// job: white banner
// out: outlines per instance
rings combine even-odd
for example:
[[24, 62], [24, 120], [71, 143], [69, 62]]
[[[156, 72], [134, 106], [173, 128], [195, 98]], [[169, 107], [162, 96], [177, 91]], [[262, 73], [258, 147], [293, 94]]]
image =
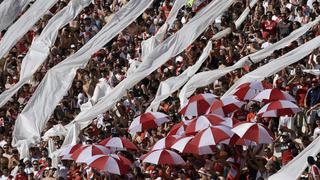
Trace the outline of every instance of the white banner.
[[4, 57], [10, 50], [32, 27], [58, 0], [38, 0], [12, 25], [9, 28], [0, 42], [0, 59]]
[[187, 101], [187, 98], [191, 96], [197, 88], [206, 86], [212, 83], [216, 80], [230, 72], [246, 65], [249, 65], [253, 63], [257, 63], [269, 56], [276, 50], [280, 49], [287, 46], [292, 42], [296, 40], [301, 36], [305, 34], [308, 30], [319, 23], [320, 17], [317, 17], [315, 20], [305, 25], [294, 31], [287, 37], [264, 49], [258, 51], [252, 54], [246, 56], [241, 59], [235, 64], [232, 66], [227, 67], [223, 69], [219, 69], [208, 71], [198, 73], [193, 76], [186, 84], [182, 89], [179, 95], [180, 102], [183, 104]]
[[308, 146], [301, 152], [292, 160], [278, 171], [277, 173], [273, 175], [268, 178], [269, 180], [292, 179], [298, 179], [299, 177], [308, 165], [307, 161], [307, 157], [310, 156], [311, 156], [315, 157], [320, 151], [320, 137], [319, 137], [316, 139]]
[[319, 76], [320, 74], [320, 69], [306, 69], [302, 70], [303, 72], [315, 75], [315, 76]]
[[[215, 18], [221, 14], [232, 4], [233, 0], [227, 0], [225, 1], [216, 1], [211, 3], [204, 8], [193, 18], [186, 24], [175, 34], [167, 39], [162, 43], [154, 49], [146, 59], [139, 67], [143, 69], [141, 69], [131, 76], [128, 77], [119, 83], [109, 94], [104, 97], [95, 105], [90, 109], [86, 111], [81, 112], [68, 126], [72, 124], [78, 124], [81, 129], [85, 128], [90, 124], [92, 119], [103, 113], [113, 107], [117, 101], [123, 97], [126, 92], [126, 90], [131, 88], [140, 81], [158, 68], [172, 57], [176, 56], [180, 53], [192, 43], [215, 19]], [[66, 137], [65, 142], [69, 142], [74, 138], [67, 139]]]
[[261, 81], [270, 76], [276, 73], [290, 65], [300, 60], [308, 55], [315, 49], [319, 47], [320, 47], [320, 36], [317, 37], [305, 43], [291, 51], [282, 56], [270, 61], [270, 62], [246, 74], [233, 84], [223, 96], [223, 97], [230, 96], [235, 91], [237, 87], [244, 83], [256, 81]]
[[146, 111], [157, 111], [159, 106], [161, 102], [171, 95], [172, 93], [176, 91], [186, 83], [189, 79], [191, 77], [197, 72], [203, 63], [208, 57], [212, 49], [212, 43], [213, 42], [209, 41], [203, 51], [197, 62], [192, 66], [188, 67], [183, 73], [178, 76], [168, 78], [167, 80], [161, 82], [158, 89], [155, 97]]
[[0, 31], [1, 31], [8, 28], [19, 15], [27, 6], [30, 1], [31, 0], [4, 0], [0, 5]]
[[31, 98], [17, 119], [13, 133], [13, 146], [18, 146], [19, 151], [21, 156], [27, 156], [25, 149], [20, 149], [19, 147], [24, 147], [29, 146], [31, 143], [40, 142], [40, 135], [48, 120], [57, 105], [70, 88], [78, 68], [84, 68], [92, 55], [100, 49], [120, 32], [134, 21], [139, 16], [152, 4], [153, 0], [132, 0], [121, 8], [113, 17], [110, 22], [106, 25], [88, 42], [78, 51], [48, 71]]
[[20, 76], [19, 82], [18, 82], [13, 86], [9, 89], [3, 92], [0, 96], [0, 107], [6, 104], [15, 93], [26, 83], [31, 80], [33, 75], [46, 59], [50, 52], [51, 46], [55, 43], [59, 30], [63, 27], [70, 21], [77, 17], [77, 15], [81, 12], [84, 7], [88, 6], [91, 2], [91, 0], [71, 0], [67, 6], [60, 11], [53, 17], [49, 21], [45, 28], [43, 30], [39, 37], [35, 38], [30, 47], [28, 52], [22, 61]]

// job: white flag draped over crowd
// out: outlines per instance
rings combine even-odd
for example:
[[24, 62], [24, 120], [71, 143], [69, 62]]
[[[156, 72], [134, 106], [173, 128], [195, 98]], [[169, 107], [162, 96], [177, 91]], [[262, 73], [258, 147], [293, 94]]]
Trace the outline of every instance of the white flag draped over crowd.
[[[80, 131], [86, 127], [99, 115], [112, 108], [125, 94], [128, 90], [168, 61], [182, 52], [200, 36], [212, 22], [232, 5], [236, 0], [213, 1], [202, 9], [177, 32], [163, 41], [167, 30], [171, 28], [180, 9], [186, 4], [188, 0], [176, 0], [167, 20], [156, 34], [142, 43], [142, 62], [130, 66], [127, 78], [121, 81], [114, 89], [102, 78], [97, 84], [93, 94], [89, 101], [81, 107], [81, 111], [72, 122], [65, 126], [59, 124], [48, 130], [42, 138], [48, 140], [50, 155], [54, 161], [61, 149], [56, 150], [53, 142], [49, 137], [58, 136], [66, 136], [62, 147], [76, 143], [79, 139]], [[85, 67], [93, 54], [100, 49], [135, 20], [152, 4], [154, 0], [131, 0], [118, 11], [109, 22], [88, 42], [82, 48], [48, 71], [26, 106], [16, 119], [13, 134], [13, 146], [17, 147], [20, 153], [20, 158], [27, 157], [30, 145], [41, 141], [41, 134], [49, 118], [57, 105], [70, 88], [77, 70]], [[170, 78], [160, 83], [156, 96], [147, 111], [156, 111], [160, 103], [185, 84], [179, 95], [181, 104], [185, 104], [187, 100], [194, 92], [198, 88], [206, 86], [212, 83], [228, 73], [245, 66], [257, 63], [269, 56], [275, 51], [285, 47], [303, 35], [311, 28], [319, 24], [320, 18], [319, 16], [315, 20], [294, 31], [288, 36], [264, 49], [244, 57], [232, 66], [220, 69], [195, 74], [209, 55], [212, 48], [212, 41], [222, 38], [231, 33], [230, 27], [214, 35], [208, 42], [197, 62], [192, 66], [188, 67], [181, 75]], [[23, 58], [19, 82], [0, 95], [0, 107], [7, 103], [10, 98], [28, 81], [45, 60], [50, 52], [50, 48], [56, 40], [59, 30], [78, 15], [82, 9], [89, 5], [91, 0], [71, 0], [67, 6], [52, 17], [40, 35], [32, 42], [27, 55]], [[32, 0], [6, 0], [0, 4], [0, 31], [10, 27], [0, 42], [0, 58], [4, 57], [19, 40], [58, 0], [38, 0], [14, 23], [16, 19]], [[260, 81], [276, 73], [310, 54], [315, 49], [320, 47], [320, 35], [313, 39], [241, 77], [222, 97], [230, 96], [240, 84], [256, 81]], [[274, 175], [270, 176], [269, 179], [297, 179], [308, 165], [306, 160], [308, 156], [316, 156], [320, 151], [320, 138], [318, 137], [298, 155]], [[247, 17], [250, 11], [249, 6], [242, 13], [235, 23], [236, 28], [240, 27]], [[319, 69], [305, 69], [304, 72], [319, 76]], [[250, 7], [254, 6], [258, 0], [251, 0]], [[201, 0], [197, 2], [205, 2]]]
[[24, 35], [28, 32], [37, 21], [59, 0], [46, 0], [44, 1], [38, 0], [12, 25], [9, 28], [0, 42], [0, 59], [4, 57], [10, 50], [20, 39]]
[[26, 8], [28, 4], [31, 0], [4, 0], [0, 5], [0, 32], [10, 26], [23, 10]]
[[31, 80], [33, 75], [43, 63], [49, 55], [51, 46], [53, 45], [56, 40], [59, 30], [64, 26], [70, 21], [77, 17], [77, 16], [81, 11], [82, 9], [90, 4], [91, 0], [71, 0], [67, 6], [60, 11], [53, 17], [51, 18], [39, 37], [36, 37], [34, 41], [33, 41], [29, 50], [25, 57], [23, 58], [21, 68], [19, 81], [13, 86], [9, 89], [4, 92], [0, 94], [0, 107], [6, 104], [17, 91], [26, 83]]
[[88, 42], [78, 51], [48, 71], [31, 98], [28, 103], [18, 117], [16, 121], [13, 133], [13, 145], [18, 147], [18, 149], [22, 157], [27, 157], [28, 151], [27, 147], [31, 144], [40, 141], [40, 135], [48, 119], [53, 112], [55, 108], [70, 87], [74, 77], [78, 68], [84, 68], [92, 55], [93, 54], [100, 49], [120, 32], [130, 24], [150, 6], [153, 1], [147, 0], [132, 0], [123, 7], [115, 14], [110, 22], [105, 26]]
[[240, 59], [237, 63], [232, 66], [227, 67], [222, 69], [219, 69], [208, 71], [198, 73], [191, 78], [182, 89], [179, 95], [180, 103], [183, 104], [187, 101], [187, 98], [191, 96], [197, 88], [203, 87], [208, 85], [212, 83], [228, 73], [239, 68], [241, 68], [245, 65], [249, 65], [252, 63], [257, 63], [269, 56], [276, 50], [283, 48], [287, 46], [292, 42], [296, 40], [301, 36], [305, 34], [308, 30], [318, 24], [320, 20], [320, 17], [317, 17], [315, 20], [309, 23], [294, 31], [288, 36], [266, 48], [258, 51], [252, 54], [246, 56]]
[[[79, 124], [81, 129], [86, 127], [92, 122], [90, 121], [100, 114], [113, 107], [118, 100], [125, 95], [127, 89], [131, 88], [137, 83], [150, 74], [171, 58], [182, 52], [186, 48], [212, 23], [215, 19], [231, 5], [233, 1], [229, 0], [230, 1], [216, 1], [211, 3], [204, 8], [175, 34], [167, 39], [162, 43], [155, 48], [146, 59], [146, 60], [142, 62], [134, 75], [128, 77], [122, 81], [108, 94], [103, 98], [95, 105], [91, 108], [86, 111], [81, 112], [70, 124]], [[73, 140], [74, 138], [67, 139], [66, 137], [65, 142]], [[68, 134], [75, 134], [69, 131]]]

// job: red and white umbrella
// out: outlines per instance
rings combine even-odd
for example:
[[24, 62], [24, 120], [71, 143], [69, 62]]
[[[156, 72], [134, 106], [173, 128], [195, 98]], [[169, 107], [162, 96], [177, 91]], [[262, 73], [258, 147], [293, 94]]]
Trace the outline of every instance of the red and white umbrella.
[[148, 129], [156, 128], [162, 124], [169, 121], [170, 120], [168, 115], [165, 114], [160, 112], [146, 112], [134, 119], [129, 128], [129, 132], [132, 133], [141, 132]]
[[236, 134], [234, 133], [231, 137], [230, 139], [225, 140], [220, 143], [225, 144], [226, 144], [230, 146], [238, 145], [245, 146], [253, 146], [257, 145], [257, 143], [253, 141], [242, 138], [241, 138]]
[[62, 149], [63, 150], [59, 153], [59, 157], [63, 160], [72, 160], [71, 155], [74, 152], [82, 146], [84, 146], [80, 144], [76, 144], [74, 145], [69, 145]]
[[184, 165], [185, 163], [185, 162], [180, 155], [173, 151], [172, 151], [165, 149], [160, 149], [162, 150], [157, 150], [151, 151], [148, 153], [140, 157], [140, 158], [142, 161], [142, 162], [154, 164], [159, 165]]
[[258, 144], [269, 144], [273, 142], [273, 139], [272, 134], [268, 128], [263, 125], [259, 123], [243, 122], [239, 123], [231, 130], [236, 134], [237, 134], [240, 138], [253, 141], [257, 143]]
[[296, 102], [296, 100], [291, 95], [286, 92], [282, 91], [278, 89], [267, 89], [262, 91], [258, 94], [257, 94], [255, 98], [253, 98], [253, 100], [261, 102], [267, 102], [281, 100], [286, 100], [294, 102]]
[[121, 150], [131, 150], [135, 151], [139, 149], [129, 140], [123, 137], [110, 137], [101, 141], [99, 144], [107, 147], [112, 149]]
[[224, 97], [217, 101], [214, 101], [207, 112], [209, 114], [216, 114], [220, 115], [225, 116], [228, 114], [233, 112], [241, 108], [245, 103], [240, 101], [233, 96], [227, 96], [229, 97]]
[[180, 152], [181, 153], [189, 153], [201, 155], [208, 154], [212, 154], [216, 151], [215, 146], [210, 146], [198, 147], [190, 143], [194, 136], [185, 136], [187, 137], [182, 137], [175, 142], [171, 147], [171, 148], [176, 150]]
[[84, 145], [79, 148], [74, 152], [73, 152], [71, 156], [73, 160], [77, 161], [75, 162], [83, 163], [89, 158], [93, 157], [92, 156], [104, 154], [110, 154], [111, 152], [112, 151], [104, 146], [100, 145]]
[[188, 124], [190, 124], [191, 121], [183, 121], [179, 122], [178, 124], [176, 124], [173, 126], [172, 127], [169, 132], [168, 135], [178, 135], [182, 136], [185, 135], [185, 130]]
[[274, 101], [267, 104], [261, 108], [257, 114], [258, 115], [264, 117], [276, 117], [288, 115], [289, 116], [293, 115], [301, 110], [297, 105], [289, 101], [283, 100], [277, 100], [279, 101]]
[[198, 116], [202, 115], [206, 113], [208, 109], [214, 101], [215, 100], [217, 96], [208, 93], [206, 94], [200, 94], [190, 97], [190, 98], [187, 104], [181, 108], [180, 113], [186, 116]]
[[187, 135], [191, 135], [196, 133], [211, 126], [222, 124], [226, 125], [227, 124], [231, 124], [231, 120], [215, 114], [207, 114], [209, 115], [204, 115], [194, 118], [191, 122], [187, 127], [185, 133]]
[[197, 133], [191, 141], [190, 143], [198, 148], [220, 144], [219, 143], [222, 141], [227, 139], [231, 137], [233, 133], [232, 132], [230, 127], [222, 125], [218, 125], [218, 126], [209, 127]]
[[154, 145], [151, 150], [157, 150], [162, 149], [169, 148], [174, 144], [176, 140], [180, 138], [182, 136], [174, 135], [170, 135], [168, 136], [163, 138], [157, 141]]
[[273, 87], [272, 86], [270, 83], [263, 81], [264, 82], [255, 81], [253, 82], [245, 83], [239, 86], [233, 94], [233, 95], [237, 96], [240, 100], [251, 100], [261, 91], [265, 89], [269, 89]]
[[111, 154], [107, 155], [101, 154], [102, 155], [97, 155], [93, 156], [85, 161], [86, 164], [91, 167], [113, 174], [122, 175], [127, 173], [130, 167], [131, 163], [128, 159], [120, 155]]

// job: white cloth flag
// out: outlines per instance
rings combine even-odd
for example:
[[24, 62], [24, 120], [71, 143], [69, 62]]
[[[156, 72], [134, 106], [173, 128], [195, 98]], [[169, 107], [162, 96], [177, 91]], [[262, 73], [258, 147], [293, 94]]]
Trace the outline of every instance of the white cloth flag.
[[[79, 124], [81, 129], [85, 128], [90, 124], [92, 119], [96, 117], [100, 114], [108, 110], [114, 106], [117, 101], [123, 97], [126, 92], [126, 90], [132, 88], [136, 84], [154, 71], [171, 58], [180, 53], [192, 43], [215, 19], [219, 15], [224, 11], [232, 4], [233, 0], [227, 0], [225, 1], [215, 1], [211, 3], [204, 8], [175, 34], [167, 39], [157, 47], [154, 50], [147, 58], [138, 68], [146, 68], [146, 69], [138, 71], [134, 75], [128, 77], [119, 83], [109, 94], [104, 97], [95, 105], [90, 109], [86, 111], [81, 112], [70, 124]], [[68, 142], [69, 141], [66, 137], [65, 141]]]
[[25, 150], [18, 147], [28, 147], [29, 145], [40, 141], [40, 135], [45, 126], [46, 123], [56, 106], [67, 92], [71, 85], [76, 74], [77, 68], [84, 68], [88, 62], [92, 54], [93, 54], [100, 49], [120, 32], [130, 24], [148, 8], [152, 4], [153, 0], [132, 0], [122, 7], [113, 17], [110, 22], [106, 25], [87, 43], [78, 51], [48, 71], [31, 98], [21, 113], [17, 118], [13, 133], [13, 141], [12, 145], [17, 146], [21, 156], [28, 156]]
[[203, 63], [208, 57], [212, 49], [212, 43], [213, 42], [209, 41], [203, 51], [197, 62], [192, 66], [187, 68], [183, 73], [178, 76], [172, 77], [166, 80], [161, 82], [158, 89], [155, 97], [146, 111], [157, 111], [159, 106], [161, 102], [171, 95], [172, 93], [176, 91], [187, 82], [189, 78], [193, 76], [199, 69]]
[[51, 18], [46, 26], [43, 30], [39, 37], [35, 38], [30, 47], [28, 52], [22, 61], [20, 76], [19, 81], [13, 86], [9, 89], [3, 92], [0, 96], [0, 107], [6, 104], [17, 91], [26, 83], [31, 79], [33, 75], [41, 65], [46, 59], [50, 52], [50, 47], [55, 43], [59, 30], [64, 26], [70, 21], [77, 17], [77, 16], [81, 11], [84, 7], [88, 6], [91, 2], [91, 0], [71, 0], [68, 5], [58, 12], [55, 16]]
[[[141, 57], [142, 61], [152, 52], [154, 48], [158, 46], [164, 38], [165, 35], [168, 28], [172, 27], [173, 24], [180, 9], [186, 4], [186, 0], [176, 0], [173, 6], [165, 23], [163, 24], [155, 35], [144, 41], [142, 41], [141, 46]], [[128, 70], [127, 75], [130, 75], [134, 73], [140, 63], [139, 61], [136, 61], [131, 64]]]
[[315, 76], [319, 76], [320, 74], [320, 69], [306, 69], [302, 70], [303, 72], [315, 75]]
[[187, 101], [187, 98], [191, 96], [197, 88], [206, 86], [212, 83], [216, 80], [230, 72], [237, 69], [242, 67], [245, 65], [250, 65], [251, 63], [249, 57], [253, 63], [256, 63], [271, 55], [274, 51], [290, 45], [290, 43], [296, 40], [301, 36], [305, 34], [308, 30], [319, 23], [320, 17], [318, 17], [313, 21], [307, 24], [294, 31], [288, 36], [266, 48], [258, 51], [252, 54], [246, 56], [241, 59], [235, 64], [231, 66], [221, 69], [214, 70], [202, 72], [195, 74], [186, 84], [182, 89], [179, 95], [180, 103], [183, 104]]
[[307, 157], [310, 156], [311, 156], [315, 157], [320, 151], [320, 137], [319, 137], [316, 139], [308, 146], [301, 152], [292, 160], [287, 164], [280, 169], [279, 171], [268, 178], [270, 180], [289, 179], [298, 179], [298, 178], [302, 173], [308, 165], [307, 161]]
[[8, 28], [18, 16], [27, 6], [30, 1], [31, 0], [4, 0], [0, 5], [0, 31], [1, 31]]
[[9, 28], [0, 42], [0, 59], [4, 57], [17, 42], [24, 36], [40, 18], [59, 0], [38, 0], [12, 25]]
[[315, 38], [298, 47], [282, 56], [274, 60], [272, 60], [268, 63], [243, 76], [237, 81], [228, 90], [223, 96], [223, 97], [230, 96], [241, 84], [249, 82], [258, 81], [264, 80], [265, 78], [270, 76], [278, 72], [291, 64], [292, 64], [300, 60], [309, 54], [315, 49], [319, 47], [320, 47], [320, 36], [319, 36]]

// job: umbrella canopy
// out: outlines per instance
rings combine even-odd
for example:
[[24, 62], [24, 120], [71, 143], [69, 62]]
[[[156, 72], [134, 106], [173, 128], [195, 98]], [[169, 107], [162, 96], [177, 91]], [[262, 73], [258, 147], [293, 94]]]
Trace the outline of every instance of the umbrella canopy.
[[178, 135], [182, 136], [185, 135], [185, 130], [188, 124], [190, 124], [191, 121], [182, 121], [178, 123], [173, 126], [172, 127], [168, 134], [169, 135]]
[[231, 122], [227, 122], [232, 120], [221, 116], [213, 114], [208, 114], [210, 115], [204, 115], [194, 118], [191, 122], [187, 127], [185, 133], [187, 135], [195, 134], [195, 133], [207, 128], [211, 126], [222, 124], [226, 125], [227, 124], [232, 124]]
[[209, 127], [197, 133], [190, 143], [198, 148], [209, 146], [216, 145], [222, 141], [227, 139], [231, 137], [233, 133], [232, 132], [230, 127], [222, 125], [218, 125], [218, 126]]
[[170, 120], [168, 115], [165, 114], [160, 112], [146, 112], [134, 119], [129, 128], [129, 132], [131, 133], [142, 132], [142, 131], [154, 128], [156, 128], [162, 124], [169, 121]]
[[234, 95], [238, 97], [238, 99], [243, 100], [251, 100], [261, 91], [265, 89], [269, 89], [273, 87], [272, 86], [270, 83], [263, 81], [264, 82], [255, 81], [253, 82], [245, 83], [239, 86], [233, 94]]
[[71, 156], [73, 152], [74, 152], [82, 146], [84, 146], [80, 144], [76, 144], [74, 145], [69, 145], [64, 148], [63, 149], [59, 154], [59, 157], [63, 160], [72, 160]]
[[263, 125], [259, 123], [244, 122], [240, 122], [231, 130], [240, 137], [240, 138], [253, 141], [257, 143], [258, 144], [269, 144], [273, 142], [273, 139], [272, 134], [268, 128]]
[[279, 101], [274, 101], [267, 104], [261, 108], [257, 114], [258, 115], [264, 117], [277, 117], [286, 115], [290, 116], [302, 110], [297, 106], [297, 105], [289, 101], [283, 100], [277, 100]]
[[71, 158], [77, 162], [82, 163], [86, 162], [87, 159], [92, 157], [92, 156], [104, 154], [110, 154], [111, 152], [112, 151], [104, 146], [100, 145], [96, 145], [92, 144], [94, 145], [86, 145], [82, 146], [72, 153]]
[[138, 149], [131, 141], [123, 137], [110, 137], [101, 141], [99, 144], [107, 147], [112, 149], [121, 150], [130, 150], [137, 151]]
[[111, 154], [107, 155], [102, 154], [100, 155], [96, 155], [91, 157], [85, 161], [86, 164], [91, 167], [113, 174], [121, 175], [125, 174], [129, 170], [131, 163], [128, 159], [120, 155]]
[[253, 98], [253, 100], [261, 102], [267, 102], [281, 100], [287, 100], [293, 102], [297, 101], [291, 96], [291, 95], [286, 92], [282, 91], [278, 89], [267, 89], [262, 91], [258, 94], [257, 94], [255, 98]]
[[180, 113], [186, 116], [198, 116], [202, 115], [206, 113], [208, 109], [215, 100], [217, 96], [208, 93], [206, 94], [200, 94], [190, 97], [190, 98], [186, 105], [181, 108]]
[[213, 104], [212, 104], [207, 112], [209, 114], [216, 114], [224, 116], [228, 115], [228, 114], [233, 112], [241, 108], [245, 103], [240, 101], [233, 96], [227, 96], [229, 97], [224, 97], [219, 100], [213, 102]]
[[185, 163], [185, 162], [180, 155], [172, 151], [166, 149], [163, 149], [159, 150], [154, 150], [140, 157], [143, 163], [144, 162], [159, 165], [184, 165]]
[[187, 137], [182, 137], [177, 140], [171, 147], [171, 148], [176, 150], [181, 153], [189, 153], [201, 155], [208, 154], [213, 154], [216, 150], [214, 145], [212, 146], [196, 147], [195, 145], [191, 144], [190, 143], [194, 136], [185, 136]]
[[162, 149], [169, 148], [174, 144], [176, 140], [180, 138], [182, 136], [174, 135], [170, 135], [168, 136], [163, 138], [157, 141], [154, 145], [151, 150], [157, 150]]

